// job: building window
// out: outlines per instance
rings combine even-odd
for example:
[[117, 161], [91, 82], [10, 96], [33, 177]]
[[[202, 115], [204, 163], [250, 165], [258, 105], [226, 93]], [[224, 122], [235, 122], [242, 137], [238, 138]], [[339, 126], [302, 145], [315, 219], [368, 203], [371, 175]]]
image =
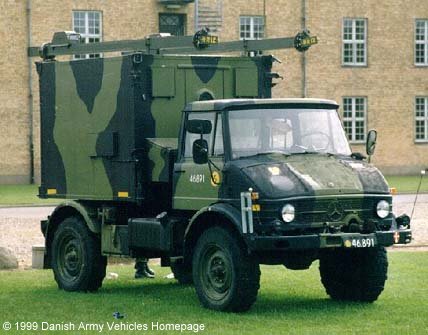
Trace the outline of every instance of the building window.
[[264, 38], [264, 16], [240, 16], [240, 39], [251, 40], [256, 40]]
[[428, 20], [416, 20], [415, 31], [415, 65], [428, 65]]
[[344, 97], [343, 100], [343, 125], [349, 141], [352, 143], [361, 143], [365, 141], [366, 135], [366, 126], [367, 104], [367, 99], [364, 97]]
[[162, 33], [170, 33], [171, 35], [178, 36], [184, 36], [185, 34], [185, 15], [183, 14], [159, 14], [159, 32]]
[[367, 63], [367, 19], [355, 19], [345, 18], [343, 21], [343, 55], [342, 59], [343, 61], [343, 65], [360, 66], [365, 66]]
[[[73, 30], [81, 34], [82, 42], [87, 43], [100, 42], [102, 39], [102, 17], [101, 12], [95, 11], [73, 11]], [[101, 56], [101, 54], [88, 54], [84, 55], [75, 55], [74, 57], [75, 59], [90, 58], [97, 58]]]
[[416, 97], [415, 102], [415, 142], [428, 142], [428, 97]]

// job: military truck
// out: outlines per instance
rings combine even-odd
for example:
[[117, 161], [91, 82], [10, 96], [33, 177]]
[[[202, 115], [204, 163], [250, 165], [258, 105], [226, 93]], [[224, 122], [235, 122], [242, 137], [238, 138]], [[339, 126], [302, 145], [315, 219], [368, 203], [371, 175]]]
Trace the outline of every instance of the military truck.
[[[30, 49], [30, 55], [40, 54], [43, 59], [37, 65], [40, 82], [42, 176], [39, 197], [65, 199], [41, 225], [46, 243], [45, 263], [52, 268], [59, 288], [69, 291], [95, 291], [100, 288], [106, 273], [107, 255], [124, 255], [131, 257], [161, 258], [161, 266], [170, 266], [178, 282], [184, 284], [193, 283], [203, 307], [226, 311], [246, 311], [256, 300], [260, 279], [260, 264], [283, 264], [287, 269], [305, 270], [318, 258], [322, 282], [332, 299], [371, 302], [376, 300], [384, 288], [388, 265], [385, 247], [411, 241], [410, 221], [406, 215], [396, 219], [392, 213], [392, 199], [384, 176], [359, 153], [352, 153], [340, 121], [337, 102], [321, 99], [271, 99], [271, 89], [279, 75], [271, 71], [275, 57], [261, 54], [261, 50], [295, 47], [302, 52], [318, 41], [305, 32], [289, 38], [218, 43], [217, 38], [202, 30], [192, 37], [151, 36], [142, 40], [80, 44], [78, 35], [73, 32], [56, 33], [51, 43], [44, 44], [39, 50]], [[57, 61], [56, 55], [91, 54], [91, 59]], [[367, 154], [372, 155], [376, 141], [376, 131], [370, 131], [367, 137]], [[99, 55], [112, 51], [123, 51], [121, 55], [108, 58]], [[240, 55], [218, 56], [230, 51], [241, 51]]]

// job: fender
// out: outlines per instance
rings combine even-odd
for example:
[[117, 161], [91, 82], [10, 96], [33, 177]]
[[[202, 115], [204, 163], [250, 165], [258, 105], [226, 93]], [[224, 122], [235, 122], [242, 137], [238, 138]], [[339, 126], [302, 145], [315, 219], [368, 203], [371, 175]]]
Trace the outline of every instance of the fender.
[[[231, 223], [231, 225], [222, 224], [225, 226], [231, 226], [242, 238], [243, 236], [240, 211], [231, 205], [226, 203], [217, 203], [201, 209], [193, 215], [185, 231], [184, 238], [184, 254], [188, 256], [192, 249], [200, 233], [204, 230], [204, 226], [209, 226], [215, 224], [212, 220], [214, 216], [221, 216]], [[244, 243], [247, 244], [245, 238], [243, 238]]]
[[42, 231], [45, 238], [45, 252], [44, 263], [45, 268], [50, 268], [51, 260], [51, 244], [53, 240], [53, 235], [56, 228], [64, 219], [70, 216], [80, 215], [88, 226], [89, 230], [96, 234], [100, 234], [101, 230], [101, 224], [95, 220], [90, 216], [90, 212], [95, 210], [80, 203], [72, 200], [68, 200], [63, 202], [57, 206], [49, 217], [47, 221], [42, 221], [41, 224]]
[[193, 226], [198, 220], [201, 216], [207, 213], [219, 214], [223, 216], [231, 222], [238, 230], [242, 235], [241, 214], [238, 209], [229, 204], [225, 203], [216, 203], [216, 204], [204, 207], [194, 214], [190, 221], [190, 222], [186, 230], [185, 235], [186, 236]]
[[61, 218], [64, 214], [64, 210], [72, 215], [73, 213], [81, 215], [88, 227], [93, 233], [98, 234], [101, 232], [101, 224], [92, 218], [91, 219], [90, 212], [94, 210], [90, 207], [87, 207], [76, 201], [68, 200], [63, 202], [56, 207], [50, 216], [48, 221], [47, 232], [52, 224], [58, 223], [57, 218]]

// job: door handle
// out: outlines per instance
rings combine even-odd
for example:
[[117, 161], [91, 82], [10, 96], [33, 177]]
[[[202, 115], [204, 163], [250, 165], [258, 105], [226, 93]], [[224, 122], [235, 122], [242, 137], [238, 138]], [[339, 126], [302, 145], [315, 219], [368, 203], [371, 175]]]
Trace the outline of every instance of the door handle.
[[174, 173], [185, 173], [186, 171], [181, 169], [178, 169], [174, 170]]

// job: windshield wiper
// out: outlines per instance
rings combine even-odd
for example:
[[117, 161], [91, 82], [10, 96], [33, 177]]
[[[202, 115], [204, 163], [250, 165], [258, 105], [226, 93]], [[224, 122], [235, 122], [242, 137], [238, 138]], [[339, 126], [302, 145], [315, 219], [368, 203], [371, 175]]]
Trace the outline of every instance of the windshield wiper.
[[329, 152], [316, 151], [304, 150], [305, 151], [296, 152], [292, 152], [289, 154], [294, 155], [298, 155], [303, 154], [303, 155], [307, 154], [311, 154], [326, 155], [330, 157], [332, 156], [336, 156], [338, 154]]
[[306, 150], [302, 150], [302, 151], [291, 152], [290, 154], [293, 155], [308, 154], [321, 154], [321, 152], [313, 151]]
[[286, 156], [290, 156], [290, 153], [285, 152], [281, 151], [265, 151], [267, 152], [262, 152], [246, 156], [240, 156], [238, 159], [253, 157], [262, 156], [272, 154], [280, 154]]

